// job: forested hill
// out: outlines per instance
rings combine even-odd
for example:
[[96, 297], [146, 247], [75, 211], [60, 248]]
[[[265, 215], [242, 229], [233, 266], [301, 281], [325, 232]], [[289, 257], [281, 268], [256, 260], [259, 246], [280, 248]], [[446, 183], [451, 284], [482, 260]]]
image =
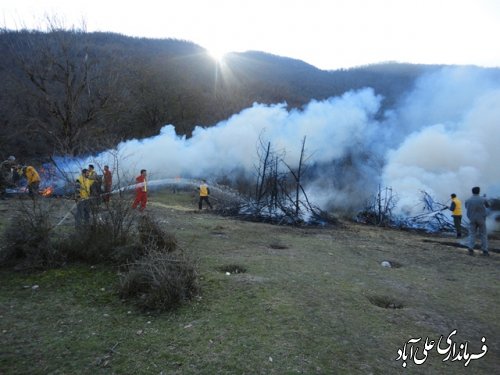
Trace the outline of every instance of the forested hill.
[[125, 139], [147, 137], [156, 134], [164, 124], [174, 124], [178, 134], [189, 136], [196, 125], [210, 126], [255, 103], [287, 103], [289, 107], [299, 108], [313, 99], [323, 99], [341, 94], [349, 90], [369, 86], [385, 97], [384, 105], [389, 106], [408, 89], [422, 72], [439, 68], [434, 66], [386, 63], [344, 70], [324, 71], [302, 61], [258, 52], [230, 53], [220, 64], [213, 60], [204, 49], [193, 43], [184, 40], [134, 38], [112, 33], [89, 33], [77, 31], [55, 30], [47, 33], [3, 30], [0, 34], [0, 77], [2, 84], [0, 95], [0, 159], [10, 154], [21, 155], [28, 159], [36, 156], [65, 153], [75, 155], [108, 148]]

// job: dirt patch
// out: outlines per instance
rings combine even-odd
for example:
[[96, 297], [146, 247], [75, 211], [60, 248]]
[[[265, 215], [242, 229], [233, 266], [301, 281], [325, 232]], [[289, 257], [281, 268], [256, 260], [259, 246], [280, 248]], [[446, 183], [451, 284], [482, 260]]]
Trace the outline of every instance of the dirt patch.
[[269, 248], [274, 249], [288, 249], [288, 246], [285, 245], [280, 243], [271, 243], [270, 245], [269, 243]]
[[148, 204], [148, 205], [157, 207], [179, 211], [190, 212], [194, 210], [190, 207], [186, 207], [178, 204], [174, 204], [170, 205], [164, 204], [160, 202], [153, 201], [149, 201]]
[[404, 266], [400, 263], [400, 262], [392, 260], [388, 260], [388, 261], [390, 264], [391, 268], [400, 268]]
[[404, 306], [402, 302], [394, 298], [393, 298], [386, 296], [367, 296], [368, 300], [375, 306], [387, 309], [402, 309]]

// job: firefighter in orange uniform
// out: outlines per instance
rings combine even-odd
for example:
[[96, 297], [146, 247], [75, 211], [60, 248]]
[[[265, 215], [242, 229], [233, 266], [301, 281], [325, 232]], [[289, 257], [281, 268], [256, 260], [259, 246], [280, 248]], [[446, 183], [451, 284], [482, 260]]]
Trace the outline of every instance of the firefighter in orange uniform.
[[131, 207], [135, 210], [140, 203], [140, 211], [144, 211], [147, 203], [147, 171], [144, 169], [142, 169], [139, 176], [136, 179], [136, 197]]
[[104, 188], [103, 201], [105, 202], [109, 202], [111, 194], [112, 188], [112, 173], [110, 170], [108, 165], [104, 165], [103, 178]]

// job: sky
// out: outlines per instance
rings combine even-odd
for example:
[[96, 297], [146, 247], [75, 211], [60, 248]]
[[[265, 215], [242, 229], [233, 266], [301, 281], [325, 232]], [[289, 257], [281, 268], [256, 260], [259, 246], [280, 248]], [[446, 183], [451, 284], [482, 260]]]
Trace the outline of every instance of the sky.
[[255, 50], [298, 59], [324, 70], [346, 68], [390, 61], [411, 63], [492, 66], [500, 67], [500, 51], [497, 38], [500, 34], [500, 0], [242, 0], [144, 0], [140, 1], [90, 0], [81, 1], [55, 0], [0, 0], [1, 15], [0, 27], [11, 29], [47, 29], [47, 17], [58, 20], [66, 27], [85, 27], [87, 31], [114, 32], [130, 36], [152, 38], [172, 38], [192, 41], [217, 56], [227, 53]]

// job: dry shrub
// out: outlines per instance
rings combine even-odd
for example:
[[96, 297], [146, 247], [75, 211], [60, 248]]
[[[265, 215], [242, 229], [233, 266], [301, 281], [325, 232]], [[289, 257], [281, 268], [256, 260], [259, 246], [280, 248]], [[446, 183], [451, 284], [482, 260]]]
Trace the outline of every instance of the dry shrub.
[[125, 265], [129, 264], [141, 258], [144, 254], [145, 250], [143, 246], [137, 243], [133, 242], [132, 243], [116, 246], [113, 248], [113, 252], [110, 254], [112, 262], [119, 265]]
[[125, 299], [130, 299], [140, 308], [146, 310], [167, 311], [175, 308], [185, 301], [188, 301], [198, 294], [199, 289], [197, 279], [197, 273], [192, 262], [181, 253], [170, 253], [150, 248], [142, 258], [129, 265], [128, 272], [122, 275], [120, 281], [120, 296]]
[[17, 214], [10, 222], [4, 231], [2, 240], [3, 244], [0, 256], [0, 264], [15, 265], [19, 268], [32, 269], [42, 269], [57, 266], [64, 262], [64, 258], [59, 252], [51, 239], [51, 232], [53, 228], [48, 218], [45, 208], [40, 206], [37, 202], [33, 202], [33, 205], [30, 203], [22, 205], [17, 208]]
[[81, 228], [67, 236], [59, 242], [59, 247], [69, 260], [96, 263], [108, 262], [113, 263], [122, 263], [132, 261], [136, 259], [144, 253], [143, 248], [134, 242], [135, 239], [132, 231], [127, 235], [124, 234], [118, 237], [112, 236], [112, 224], [103, 220], [102, 222], [97, 222], [92, 225], [79, 227]]
[[370, 225], [385, 226], [392, 225], [395, 218], [393, 214], [393, 211], [398, 201], [397, 195], [393, 192], [392, 188], [383, 188], [379, 186], [377, 194], [372, 196], [367, 202], [363, 210], [358, 213], [356, 217], [357, 221]]
[[61, 245], [70, 260], [75, 260], [94, 263], [101, 262], [121, 263], [133, 261], [144, 253], [143, 249], [136, 243], [136, 237], [132, 229], [133, 217], [130, 210], [130, 204], [123, 199], [117, 198], [107, 205], [107, 210], [103, 209], [103, 204], [99, 207], [95, 206], [91, 213], [91, 217], [88, 225], [84, 225], [77, 227], [76, 231], [64, 239]]
[[94, 222], [104, 222], [108, 227], [110, 231], [109, 234], [113, 239], [114, 244], [128, 243], [131, 231], [134, 221], [134, 216], [130, 206], [129, 200], [124, 197], [119, 196], [113, 198], [110, 202], [105, 205], [107, 209], [101, 214], [94, 218]]
[[62, 239], [60, 241], [59, 245], [62, 252], [72, 261], [79, 261], [93, 263], [105, 262], [111, 260], [114, 247], [112, 239], [109, 235], [109, 227], [105, 224], [83, 226], [74, 232]]
[[177, 247], [177, 241], [174, 235], [170, 234], [163, 230], [158, 222], [149, 216], [145, 215], [140, 218], [138, 228], [139, 234], [139, 238], [142, 245], [148, 248], [158, 249], [170, 252], [174, 251]]

